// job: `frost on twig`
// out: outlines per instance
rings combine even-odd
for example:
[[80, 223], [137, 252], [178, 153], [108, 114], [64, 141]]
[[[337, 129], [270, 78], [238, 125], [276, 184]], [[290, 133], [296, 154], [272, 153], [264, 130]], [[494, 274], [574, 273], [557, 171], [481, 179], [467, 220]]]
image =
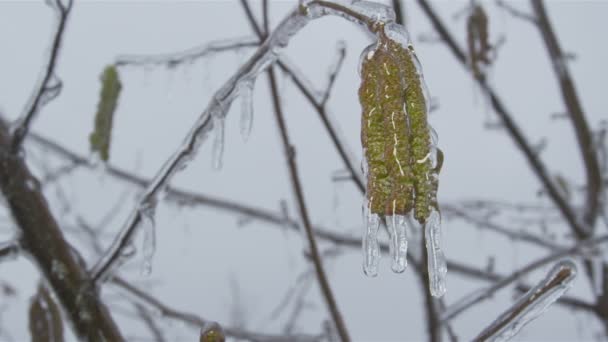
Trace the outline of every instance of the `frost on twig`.
[[281, 50], [286, 47], [290, 39], [294, 35], [311, 20], [327, 15], [339, 15], [357, 23], [363, 24], [373, 31], [378, 30], [377, 23], [395, 19], [391, 9], [386, 6], [362, 1], [346, 4], [327, 1], [314, 0], [301, 3], [284, 19], [250, 58], [215, 94], [210, 102], [194, 124], [182, 143], [163, 165], [142, 195], [120, 232], [106, 252], [92, 269], [93, 279], [97, 281], [107, 279], [111, 272], [124, 258], [120, 258], [121, 250], [128, 245], [142, 220], [141, 208], [145, 208], [148, 201], [156, 201], [160, 192], [165, 189], [176, 172], [187, 166], [218, 121], [216, 118], [221, 118], [225, 117], [232, 102], [238, 94], [238, 90], [242, 82], [254, 80], [259, 74], [276, 61]]
[[541, 315], [548, 310], [549, 306], [555, 302], [571, 288], [577, 272], [576, 266], [571, 260], [565, 260], [557, 263], [551, 270], [543, 280], [530, 290], [523, 296], [510, 308], [502, 314], [487, 328], [478, 335], [474, 340], [477, 341], [507, 341], [513, 337], [527, 324]]
[[376, 276], [378, 260], [377, 223], [382, 216], [387, 220], [391, 237], [392, 270], [400, 273], [405, 269], [407, 252], [407, 216], [412, 214], [416, 220], [425, 226], [426, 249], [428, 254], [431, 294], [440, 298], [445, 292], [446, 261], [440, 246], [440, 216], [436, 198], [438, 175], [442, 162], [442, 153], [438, 150], [436, 133], [428, 123], [429, 99], [421, 68], [406, 31], [402, 26], [388, 22], [378, 33], [378, 41], [366, 49], [361, 56], [360, 67], [362, 82], [359, 93], [362, 110], [362, 143], [364, 150], [364, 169], [367, 177], [366, 226], [363, 242], [365, 258], [364, 269], [366, 274]]

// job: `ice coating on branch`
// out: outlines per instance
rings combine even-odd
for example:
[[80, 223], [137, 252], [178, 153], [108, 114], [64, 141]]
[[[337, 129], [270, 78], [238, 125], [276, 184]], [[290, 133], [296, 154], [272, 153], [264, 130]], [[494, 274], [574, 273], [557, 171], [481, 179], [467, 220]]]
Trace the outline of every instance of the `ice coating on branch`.
[[378, 23], [383, 23], [390, 22], [395, 20], [395, 14], [392, 7], [381, 4], [376, 2], [359, 0], [351, 1], [345, 0], [347, 1], [332, 1], [341, 7], [346, 9], [347, 11], [338, 10], [329, 6], [321, 6], [311, 1], [301, 1], [301, 5], [305, 6], [307, 11], [307, 18], [314, 19], [327, 15], [334, 15], [342, 17], [349, 21], [361, 24], [363, 24], [359, 18], [366, 18]]
[[241, 102], [240, 132], [243, 140], [247, 141], [250, 135], [252, 129], [253, 119], [253, 95], [254, 81], [242, 81], [239, 87], [239, 91]]
[[600, 256], [594, 256], [591, 260], [592, 271], [593, 275], [593, 282], [592, 284], [594, 293], [596, 297], [601, 297], [603, 294], [604, 267], [604, 259]]
[[441, 218], [439, 212], [432, 210], [425, 224], [425, 241], [427, 253], [429, 281], [431, 295], [435, 297], [440, 297], [444, 295], [446, 291], [446, 283], [445, 279], [447, 271], [447, 265], [445, 257], [441, 249]]
[[151, 273], [152, 267], [152, 261], [156, 248], [155, 218], [156, 204], [156, 200], [152, 199], [147, 201], [140, 209], [141, 221], [141, 226], [144, 234], [143, 239], [143, 262], [141, 272], [142, 275], [147, 276]]
[[530, 290], [480, 334], [475, 340], [506, 341], [513, 337], [527, 324], [547, 311], [550, 305], [556, 301], [568, 291], [572, 287], [577, 271], [576, 266], [571, 260], [564, 260], [557, 263], [551, 270], [543, 280]]
[[406, 269], [407, 265], [407, 251], [408, 245], [407, 234], [406, 232], [408, 223], [404, 215], [394, 215], [385, 217], [390, 235], [390, 241], [389, 248], [392, 261], [391, 267], [393, 272], [400, 273]]
[[388, 23], [384, 26], [384, 34], [391, 40], [399, 44], [405, 48], [411, 49], [411, 41], [408, 33], [405, 27], [396, 23], [392, 22]]
[[214, 169], [218, 170], [222, 168], [225, 138], [224, 135], [225, 123], [225, 119], [223, 115], [213, 115], [214, 127], [214, 135], [215, 133], [212, 149], [212, 165]]
[[364, 206], [365, 229], [363, 235], [363, 244], [364, 258], [363, 267], [364, 273], [368, 276], [373, 277], [377, 276], [380, 257], [380, 250], [377, 236], [380, 223], [380, 219], [379, 215], [372, 213], [366, 202]]

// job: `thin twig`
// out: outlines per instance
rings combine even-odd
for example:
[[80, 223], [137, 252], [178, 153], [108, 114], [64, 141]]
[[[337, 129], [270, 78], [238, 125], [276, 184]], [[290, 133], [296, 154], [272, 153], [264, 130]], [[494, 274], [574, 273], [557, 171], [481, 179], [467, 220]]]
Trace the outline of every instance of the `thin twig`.
[[338, 53], [336, 59], [336, 61], [332, 64], [330, 69], [329, 76], [328, 84], [324, 93], [323, 94], [320, 104], [323, 107], [325, 107], [329, 98], [334, 85], [338, 74], [343, 64], [346, 54], [346, 48], [343, 41], [338, 42]]
[[470, 71], [471, 75], [477, 82], [481, 89], [489, 98], [492, 106], [517, 146], [521, 149], [536, 176], [537, 176], [552, 200], [559, 209], [571, 228], [580, 240], [586, 238], [588, 229], [578, 220], [576, 215], [566, 200], [564, 199], [559, 190], [553, 182], [545, 165], [534, 151], [533, 145], [529, 143], [528, 139], [524, 136], [522, 131], [514, 120], [512, 115], [506, 108], [502, 101], [493, 89], [486, 81], [483, 75], [475, 75], [469, 67], [467, 63], [467, 57], [452, 35], [448, 30], [435, 11], [430, 5], [427, 0], [417, 0], [420, 6], [431, 22], [437, 32], [453, 54], [463, 67]]
[[165, 339], [161, 330], [156, 323], [151, 315], [142, 304], [138, 303], [134, 303], [135, 308], [138, 314], [142, 320], [146, 325], [152, 334], [155, 342], [164, 342]]
[[[206, 326], [212, 322], [192, 313], [183, 312], [173, 309], [147, 293], [130, 284], [126, 281], [119, 277], [114, 277], [111, 281], [112, 283], [147, 305], [152, 307], [161, 313], [165, 317], [177, 320], [188, 324], [199, 329]], [[225, 326], [221, 327], [226, 336], [232, 337], [236, 339], [242, 339], [250, 341], [268, 341], [277, 342], [300, 341], [318, 341], [319, 337], [307, 335], [295, 335], [287, 336], [263, 334]]]
[[[330, 121], [328, 115], [326, 108], [322, 106], [313, 89], [309, 86], [310, 82], [307, 82], [299, 77], [297, 73], [284, 61], [280, 58], [277, 63], [280, 68], [289, 75], [298, 89], [305, 97], [317, 112], [333, 143], [341, 159], [353, 177], [356, 186], [361, 193], [365, 193], [365, 186], [360, 174], [354, 164], [349, 157], [345, 147], [345, 143], [341, 141], [337, 132]], [[260, 40], [262, 42], [265, 38], [260, 29], [247, 2], [243, 0], [240, 1], [244, 9], [250, 25]]]
[[551, 60], [555, 74], [558, 80], [561, 91], [563, 101], [566, 107], [575, 131], [581, 155], [585, 165], [587, 186], [586, 211], [584, 214], [585, 223], [589, 226], [588, 228], [592, 231], [597, 218], [600, 202], [600, 196], [602, 189], [601, 174], [596, 152], [594, 148], [593, 139], [589, 125], [582, 107], [573, 81], [570, 74], [568, 65], [545, 9], [544, 4], [542, 0], [531, 0], [532, 7], [536, 15], [537, 25], [542, 36]]
[[[420, 270], [418, 273], [419, 278], [422, 285], [422, 290], [424, 294], [424, 306], [426, 314], [426, 323], [428, 335], [428, 340], [431, 342], [436, 342], [441, 341], [441, 334], [440, 330], [441, 324], [437, 310], [435, 299], [431, 294], [430, 290], [428, 270], [428, 260], [427, 253], [422, 253], [422, 262]], [[422, 252], [426, 249], [425, 239], [423, 238], [420, 240]]]
[[295, 149], [290, 140], [280, 102], [280, 97], [273, 68], [271, 67], [268, 71], [269, 84], [271, 89], [273, 106], [277, 123], [279, 128], [282, 142], [291, 180], [292, 190], [296, 197], [302, 223], [305, 230], [309, 245], [311, 256], [321, 290], [332, 317], [335, 327], [343, 342], [349, 342], [350, 338], [328, 281], [318, 249], [313, 230], [309, 217], [296, 162], [295, 155]]
[[[55, 0], [55, 9], [58, 14], [58, 18], [57, 27], [50, 50], [50, 57], [43, 71], [44, 75], [40, 82], [36, 87], [30, 99], [23, 112], [16, 123], [16, 127], [13, 133], [11, 150], [15, 153], [18, 151], [24, 138], [27, 134], [31, 124], [43, 105], [58, 95], [61, 88], [61, 82], [57, 80], [57, 84], [49, 85], [53, 79], [56, 66], [67, 21], [73, 5], [73, 0], [68, 0], [65, 7], [60, 0]], [[45, 98], [48, 94], [52, 94], [52, 98]]]
[[538, 25], [538, 22], [534, 16], [528, 13], [522, 11], [514, 7], [510, 4], [505, 2], [502, 0], [496, 0], [496, 5], [500, 8], [504, 10], [512, 16], [519, 19], [529, 22], [535, 25]]
[[254, 37], [243, 37], [226, 40], [214, 41], [201, 46], [195, 47], [187, 50], [175, 53], [154, 55], [130, 55], [118, 56], [114, 63], [117, 67], [130, 66], [165, 65], [171, 68], [186, 63], [191, 63], [201, 58], [214, 54], [222, 52], [255, 47], [259, 45], [258, 40]]

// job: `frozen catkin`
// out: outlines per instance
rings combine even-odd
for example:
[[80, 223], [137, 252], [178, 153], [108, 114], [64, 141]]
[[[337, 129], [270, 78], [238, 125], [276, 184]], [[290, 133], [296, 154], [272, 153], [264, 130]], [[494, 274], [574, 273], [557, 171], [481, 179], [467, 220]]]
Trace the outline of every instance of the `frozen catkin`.
[[467, 19], [467, 41], [469, 57], [469, 63], [473, 72], [476, 77], [482, 77], [483, 73], [483, 67], [489, 65], [491, 62], [489, 55], [492, 49], [490, 42], [489, 44], [488, 25], [488, 18], [482, 6], [476, 3], [471, 9], [470, 13]]
[[445, 261], [440, 245], [440, 218], [437, 200], [438, 173], [444, 158], [437, 148], [435, 133], [428, 123], [428, 96], [420, 65], [403, 27], [389, 22], [378, 32], [378, 41], [363, 52], [360, 63], [361, 85], [359, 89], [359, 99], [362, 107], [361, 138], [364, 154], [364, 169], [367, 180], [366, 201], [364, 210], [366, 227], [363, 240], [365, 273], [372, 276], [377, 275], [377, 266], [380, 255], [377, 241], [378, 221], [386, 222], [391, 240], [389, 244], [393, 272], [402, 272], [407, 266], [407, 250], [408, 242], [406, 234], [409, 222], [408, 216], [412, 215], [422, 225], [426, 227], [427, 250], [429, 262], [429, 274], [433, 295], [439, 297], [445, 292]]
[[98, 153], [101, 160], [106, 161], [109, 159], [110, 144], [114, 113], [118, 104], [118, 100], [122, 87], [117, 69], [113, 64], [105, 68], [101, 76], [102, 87], [94, 124], [94, 129], [89, 138], [90, 142], [90, 148], [93, 153]]

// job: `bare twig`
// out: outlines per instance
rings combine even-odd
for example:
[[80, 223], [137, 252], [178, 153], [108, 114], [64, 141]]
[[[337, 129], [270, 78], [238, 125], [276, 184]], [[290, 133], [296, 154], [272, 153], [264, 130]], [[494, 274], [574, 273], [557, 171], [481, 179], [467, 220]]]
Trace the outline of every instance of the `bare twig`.
[[[196, 314], [179, 311], [169, 307], [157, 299], [143, 291], [130, 284], [126, 281], [119, 277], [113, 277], [111, 282], [120, 288], [135, 297], [143, 303], [161, 312], [162, 316], [184, 322], [196, 328], [200, 328], [212, 323], [211, 321], [202, 318]], [[236, 339], [242, 339], [250, 341], [268, 341], [277, 342], [300, 341], [318, 341], [319, 337], [306, 335], [295, 335], [287, 336], [262, 334], [241, 329], [222, 326], [222, 329], [225, 334]]]
[[[418, 273], [422, 286], [422, 290], [424, 294], [424, 306], [426, 314], [426, 321], [428, 336], [428, 341], [435, 342], [441, 341], [441, 330], [440, 332], [441, 322], [439, 319], [439, 314], [437, 311], [437, 306], [434, 298], [431, 294], [430, 290], [428, 270], [428, 262], [427, 253], [422, 253], [422, 264]], [[425, 240], [421, 238], [420, 243], [422, 244], [420, 248], [424, 251], [426, 247]]]
[[588, 122], [583, 111], [574, 83], [570, 75], [569, 69], [566, 60], [547, 14], [542, 0], [531, 0], [532, 7], [536, 15], [537, 25], [541, 33], [551, 60], [560, 87], [563, 100], [571, 119], [579, 145], [581, 155], [585, 165], [587, 181], [587, 194], [584, 217], [585, 223], [589, 226], [588, 228], [592, 231], [597, 218], [600, 202], [600, 197], [602, 186], [600, 169], [596, 153], [594, 148], [593, 139]]
[[57, 26], [50, 50], [50, 56], [48, 61], [43, 70], [43, 76], [40, 82], [35, 89], [23, 112], [16, 123], [16, 128], [14, 129], [11, 148], [14, 154], [18, 151], [24, 138], [28, 133], [31, 123], [36, 116], [43, 105], [58, 95], [61, 88], [61, 83], [57, 78], [55, 84], [50, 83], [56, 76], [54, 74], [68, 17], [72, 8], [73, 0], [68, 0], [66, 6], [59, 0], [55, 0], [54, 5], [58, 15], [58, 19]]
[[[347, 145], [341, 141], [337, 132], [330, 121], [327, 111], [315, 94], [315, 90], [310, 87], [308, 82], [298, 77], [296, 73], [290, 68], [290, 66], [280, 59], [277, 64], [285, 72], [290, 75], [292, 80], [298, 89], [305, 97], [317, 112], [332, 141], [333, 144], [346, 167], [353, 177], [355, 184], [361, 193], [365, 193], [365, 186], [360, 174], [357, 170], [354, 164], [349, 157], [345, 147]], [[249, 22], [252, 28], [262, 42], [265, 38], [260, 29], [247, 2], [242, 0], [240, 1], [244, 9]]]
[[[489, 98], [492, 106], [517, 146], [521, 149], [536, 176], [537, 176], [552, 200], [559, 209], [571, 228], [578, 238], [582, 239], [586, 238], [588, 229], [578, 220], [576, 215], [568, 203], [562, 196], [559, 190], [552, 181], [548, 171], [545, 166], [534, 151], [533, 145], [530, 143], [514, 120], [512, 114], [508, 111], [500, 98], [493, 89], [486, 81], [484, 75], [476, 75], [471, 72], [471, 74], [477, 82], [481, 89]], [[456, 58], [467, 70], [471, 71], [467, 63], [467, 58], [463, 51], [434, 10], [430, 5], [427, 0], [418, 0], [419, 5], [427, 16], [442, 39]]]
[[344, 42], [340, 41], [337, 46], [338, 53], [335, 61], [330, 67], [328, 84], [324, 93], [323, 94], [320, 104], [323, 107], [325, 107], [329, 98], [338, 74], [341, 68], [346, 55], [346, 48]]
[[151, 315], [142, 304], [138, 303], [134, 303], [135, 308], [142, 320], [146, 325], [154, 337], [154, 341], [158, 342], [162, 342], [166, 341], [161, 330], [156, 323]]
[[342, 341], [347, 342], [351, 340], [339, 310], [334, 296], [329, 284], [317, 246], [312, 226], [309, 217], [295, 158], [295, 149], [290, 140], [284, 118], [280, 101], [280, 97], [273, 68], [268, 69], [268, 76], [272, 95], [273, 105], [277, 122], [280, 132], [290, 176], [292, 188], [296, 198], [303, 226], [308, 240], [311, 256], [321, 290], [332, 317], [335, 326]]
[[522, 11], [516, 8], [510, 4], [501, 0], [496, 0], [496, 5], [500, 8], [514, 17], [531, 23], [538, 26], [538, 22], [534, 16], [528, 13]]
[[126, 55], [117, 57], [114, 64], [118, 67], [129, 66], [164, 65], [168, 67], [175, 67], [181, 64], [190, 63], [207, 56], [222, 52], [255, 47], [259, 45], [258, 40], [254, 37], [244, 37], [227, 40], [224, 40], [211, 42], [202, 46], [195, 47], [187, 50], [175, 53], [155, 55]]

